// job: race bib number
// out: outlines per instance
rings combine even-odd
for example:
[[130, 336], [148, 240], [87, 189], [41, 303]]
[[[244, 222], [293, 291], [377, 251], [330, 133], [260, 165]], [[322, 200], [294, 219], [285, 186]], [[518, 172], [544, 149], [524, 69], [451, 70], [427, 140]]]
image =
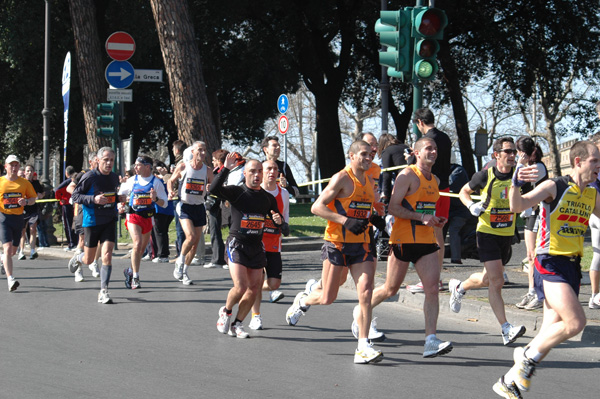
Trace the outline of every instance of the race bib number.
[[132, 202], [132, 206], [134, 210], [143, 209], [148, 208], [152, 206], [152, 199], [150, 193], [134, 193]]
[[244, 214], [240, 222], [240, 231], [242, 234], [255, 235], [259, 235], [263, 233], [263, 229], [265, 224], [265, 219], [264, 215], [256, 214]]
[[266, 219], [265, 222], [264, 230], [264, 234], [270, 234], [277, 235], [281, 234], [281, 231], [279, 227], [277, 227], [271, 219]]
[[99, 205], [99, 207], [105, 209], [114, 207], [116, 203], [116, 192], [106, 192], [102, 194], [105, 196], [103, 197], [107, 198], [108, 202], [106, 203], [107, 204]]
[[352, 201], [349, 205], [348, 211], [346, 216], [359, 219], [368, 219], [371, 215], [371, 211], [372, 203], [368, 202]]
[[4, 193], [3, 196], [3, 204], [5, 209], [13, 209], [21, 207], [18, 203], [19, 199], [23, 197], [22, 193]]
[[490, 226], [493, 228], [506, 228], [512, 226], [514, 217], [514, 213], [510, 212], [510, 209], [504, 208], [492, 208], [490, 214]]
[[[429, 215], [435, 215], [436, 206], [436, 202], [417, 201], [415, 211], [422, 214]], [[419, 225], [423, 225], [422, 221], [417, 221], [416, 224]]]
[[185, 192], [186, 194], [197, 195], [201, 195], [204, 191], [205, 181], [202, 179], [187, 178], [185, 184]]

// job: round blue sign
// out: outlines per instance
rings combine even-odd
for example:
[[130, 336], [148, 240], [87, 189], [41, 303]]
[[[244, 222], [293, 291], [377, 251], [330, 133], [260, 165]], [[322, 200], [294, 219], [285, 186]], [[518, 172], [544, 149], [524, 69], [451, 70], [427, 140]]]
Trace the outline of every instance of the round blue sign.
[[278, 111], [282, 114], [286, 113], [289, 107], [289, 103], [287, 95], [283, 94], [281, 95], [280, 95], [277, 101], [277, 107]]
[[108, 83], [113, 87], [117, 89], [122, 89], [126, 88], [131, 85], [134, 79], [135, 75], [135, 71], [133, 66], [129, 62], [125, 61], [112, 61], [107, 67], [105, 73], [105, 77]]

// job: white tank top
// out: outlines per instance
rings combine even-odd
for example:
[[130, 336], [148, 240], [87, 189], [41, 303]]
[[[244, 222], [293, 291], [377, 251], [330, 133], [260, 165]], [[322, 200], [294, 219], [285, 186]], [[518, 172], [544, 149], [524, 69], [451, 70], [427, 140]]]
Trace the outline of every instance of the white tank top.
[[194, 205], [204, 204], [204, 197], [206, 189], [207, 167], [204, 163], [200, 170], [193, 169], [190, 164], [186, 162], [186, 168], [179, 185], [180, 189], [180, 198], [183, 203]]

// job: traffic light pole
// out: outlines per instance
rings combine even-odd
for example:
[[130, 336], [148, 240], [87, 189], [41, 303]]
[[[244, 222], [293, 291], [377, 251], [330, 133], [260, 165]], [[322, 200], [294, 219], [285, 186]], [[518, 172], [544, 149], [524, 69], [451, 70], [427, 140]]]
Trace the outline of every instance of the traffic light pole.
[[[389, 78], [387, 74], [387, 66], [382, 66], [381, 71], [381, 75], [382, 75], [380, 83], [381, 107], [382, 116], [381, 125], [381, 135], [388, 133], [389, 102], [389, 91], [390, 89]], [[387, 11], [387, 0], [381, 0], [381, 11]], [[381, 51], [385, 51], [385, 46], [382, 46]]]
[[[420, 108], [422, 108], [423, 104], [423, 83], [415, 79], [412, 83], [413, 87], [413, 112]], [[421, 137], [421, 133], [416, 125], [413, 121], [413, 132], [417, 139]]]

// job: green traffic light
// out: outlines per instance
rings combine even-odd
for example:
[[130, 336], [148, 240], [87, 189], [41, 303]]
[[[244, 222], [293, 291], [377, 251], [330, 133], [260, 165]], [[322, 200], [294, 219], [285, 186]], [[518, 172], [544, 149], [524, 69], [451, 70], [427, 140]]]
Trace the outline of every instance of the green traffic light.
[[416, 74], [419, 78], [424, 79], [428, 79], [432, 76], [434, 72], [434, 68], [432, 64], [427, 60], [421, 60], [416, 64], [415, 68]]

